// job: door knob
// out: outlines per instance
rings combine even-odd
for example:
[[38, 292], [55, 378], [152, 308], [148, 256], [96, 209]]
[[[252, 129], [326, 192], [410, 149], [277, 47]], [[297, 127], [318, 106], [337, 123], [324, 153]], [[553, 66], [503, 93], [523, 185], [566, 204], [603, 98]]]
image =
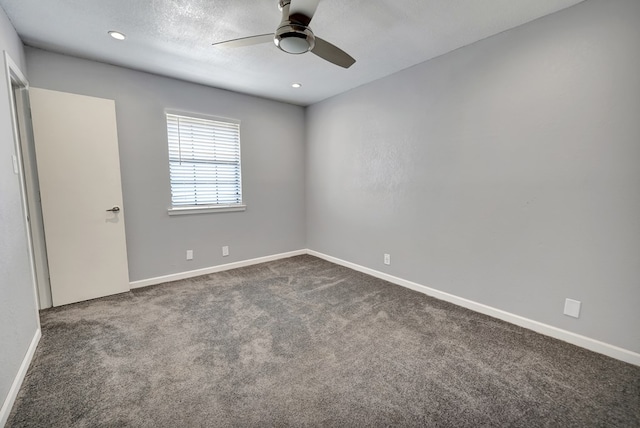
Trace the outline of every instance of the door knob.
[[113, 208], [105, 210], [108, 211], [116, 213], [120, 211], [120, 207], [118, 206], [114, 206]]

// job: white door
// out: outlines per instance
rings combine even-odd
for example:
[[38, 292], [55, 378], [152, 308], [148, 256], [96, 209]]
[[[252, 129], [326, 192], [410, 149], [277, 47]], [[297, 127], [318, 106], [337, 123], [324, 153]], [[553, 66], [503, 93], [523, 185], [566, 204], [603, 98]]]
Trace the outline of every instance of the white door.
[[114, 100], [110, 100], [35, 88], [29, 90], [43, 214], [53, 306], [57, 306], [128, 291], [129, 287], [116, 121]]

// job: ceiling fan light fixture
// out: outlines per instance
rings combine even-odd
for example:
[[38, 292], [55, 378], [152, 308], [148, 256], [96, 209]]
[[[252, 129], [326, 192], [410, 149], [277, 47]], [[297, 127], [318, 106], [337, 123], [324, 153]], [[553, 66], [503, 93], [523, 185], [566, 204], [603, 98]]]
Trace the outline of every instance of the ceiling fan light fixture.
[[126, 35], [122, 33], [117, 31], [112, 30], [107, 33], [113, 38], [117, 40], [124, 40], [126, 39]]
[[275, 34], [274, 41], [275, 45], [282, 51], [292, 54], [303, 54], [313, 49], [315, 45], [315, 38], [312, 31], [308, 27], [289, 22], [287, 22], [278, 28]]

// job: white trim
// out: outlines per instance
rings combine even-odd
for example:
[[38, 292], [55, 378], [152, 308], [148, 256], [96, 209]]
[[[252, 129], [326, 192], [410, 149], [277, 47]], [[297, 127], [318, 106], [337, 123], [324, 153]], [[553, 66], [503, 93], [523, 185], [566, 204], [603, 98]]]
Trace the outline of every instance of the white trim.
[[29, 217], [29, 204], [22, 158], [22, 149], [17, 118], [18, 113], [15, 108], [12, 80], [15, 80], [22, 88], [29, 89], [29, 83], [17, 64], [13, 60], [7, 51], [4, 51], [5, 69], [9, 103], [12, 119], [12, 127], [14, 143], [14, 150], [18, 160], [18, 167], [24, 224], [26, 231], [26, 235], [29, 257], [29, 261], [31, 273], [31, 279], [34, 295], [36, 317], [38, 328], [40, 328], [40, 320], [38, 310], [40, 306], [40, 300], [37, 280], [33, 239]]
[[640, 367], [640, 354], [584, 336], [520, 316], [457, 296], [378, 271], [324, 254], [313, 250], [307, 250], [307, 254], [315, 256], [331, 262], [419, 292], [457, 305], [510, 323], [575, 345]]
[[21, 387], [36, 350], [41, 336], [41, 331], [39, 327], [36, 331], [34, 336], [28, 349], [21, 365], [17, 373], [7, 396], [0, 410], [0, 427], [3, 427], [6, 423]]
[[312, 250], [306, 249], [268, 256], [169, 275], [130, 282], [130, 288], [134, 289], [228, 270], [295, 256], [308, 254], [328, 261], [419, 292], [430, 296], [510, 323], [566, 342], [640, 367], [640, 354], [635, 352], [565, 330], [498, 309], [429, 287], [347, 261]]
[[301, 255], [308, 254], [306, 249], [294, 251], [267, 256], [241, 261], [210, 267], [152, 278], [130, 282], [130, 288], [133, 289], [174, 281], [191, 278], [204, 275], [243, 267], [291, 257]]
[[201, 206], [175, 207], [167, 209], [169, 216], [184, 215], [194, 214], [215, 213], [246, 211], [246, 205], [239, 204], [241, 205], [211, 205]]
[[[5, 69], [9, 78], [13, 73], [17, 79], [23, 84], [25, 88], [29, 89], [29, 84], [27, 79], [18, 66], [13, 60], [7, 51], [4, 51], [5, 65]], [[10, 85], [10, 80], [9, 83]]]
[[170, 109], [164, 109], [165, 115], [183, 116], [192, 117], [200, 119], [239, 124], [241, 124], [241, 120], [235, 118], [231, 118], [220, 116], [206, 114], [194, 112], [180, 110]]

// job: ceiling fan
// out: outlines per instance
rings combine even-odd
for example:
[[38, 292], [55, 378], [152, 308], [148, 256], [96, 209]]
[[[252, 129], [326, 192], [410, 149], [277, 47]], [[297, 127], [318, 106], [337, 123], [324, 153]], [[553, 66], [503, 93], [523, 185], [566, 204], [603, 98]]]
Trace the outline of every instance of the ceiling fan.
[[278, 0], [278, 6], [282, 13], [282, 20], [274, 33], [245, 37], [212, 44], [215, 46], [240, 47], [272, 42], [282, 51], [292, 54], [302, 54], [309, 51], [327, 61], [344, 68], [348, 68], [355, 63], [355, 59], [336, 46], [314, 35], [309, 25], [318, 6], [319, 0]]

